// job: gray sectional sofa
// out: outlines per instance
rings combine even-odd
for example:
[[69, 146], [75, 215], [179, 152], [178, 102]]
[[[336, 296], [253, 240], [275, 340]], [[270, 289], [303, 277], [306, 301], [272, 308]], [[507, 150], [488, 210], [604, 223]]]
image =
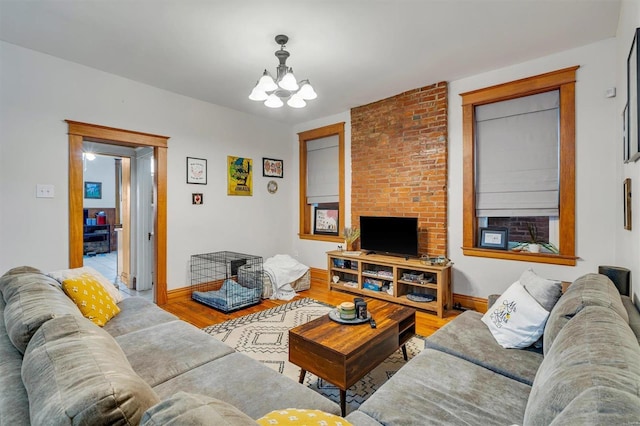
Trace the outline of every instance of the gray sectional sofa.
[[[141, 298], [126, 298], [118, 304], [121, 312], [101, 328], [84, 318], [74, 303], [63, 293], [58, 282], [32, 267], [14, 268], [0, 278], [0, 421], [0, 425], [115, 424], [165, 424], [172, 418], [175, 424], [256, 424], [252, 421], [275, 409], [294, 408], [316, 409], [335, 414], [341, 413], [337, 404], [240, 353], [198, 329]], [[230, 404], [219, 410], [209, 410], [213, 403], [211, 397]], [[176, 419], [176, 411], [190, 410], [193, 415]], [[228, 415], [223, 419], [217, 416], [225, 410]], [[160, 421], [148, 414], [159, 413]]]
[[545, 425], [640, 425], [640, 314], [630, 298], [621, 296], [611, 281], [603, 275], [589, 274], [577, 279], [560, 298], [551, 311], [544, 329], [542, 353], [521, 349], [505, 349], [498, 345], [477, 311], [467, 311], [426, 339], [425, 350], [411, 360], [354, 412], [345, 418], [355, 425]]

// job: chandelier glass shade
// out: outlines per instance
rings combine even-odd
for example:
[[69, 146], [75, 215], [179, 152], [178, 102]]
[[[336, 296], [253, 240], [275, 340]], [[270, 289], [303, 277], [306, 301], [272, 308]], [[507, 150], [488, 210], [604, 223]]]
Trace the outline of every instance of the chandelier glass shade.
[[274, 40], [280, 45], [280, 50], [276, 51], [275, 54], [279, 61], [275, 80], [266, 69], [249, 95], [250, 100], [263, 102], [265, 106], [272, 108], [279, 108], [283, 106], [285, 101], [291, 108], [302, 108], [306, 106], [306, 101], [316, 99], [317, 95], [310, 83], [308, 79], [298, 82], [291, 67], [287, 67], [286, 60], [290, 56], [289, 52], [284, 49], [289, 37], [285, 35], [277, 35]]

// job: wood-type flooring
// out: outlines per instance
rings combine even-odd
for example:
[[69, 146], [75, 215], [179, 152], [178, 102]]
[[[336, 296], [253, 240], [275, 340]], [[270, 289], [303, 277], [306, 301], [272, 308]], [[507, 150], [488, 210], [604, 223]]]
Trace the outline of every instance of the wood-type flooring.
[[[188, 295], [181, 297], [170, 297], [169, 302], [161, 307], [179, 318], [200, 328], [277, 306], [288, 302], [279, 300], [263, 299], [259, 304], [230, 313], [224, 313], [192, 300]], [[337, 305], [345, 301], [352, 301], [355, 295], [339, 291], [328, 289], [326, 283], [312, 280], [310, 289], [299, 293], [301, 297], [307, 297], [333, 305]], [[459, 311], [453, 310], [447, 311], [442, 319], [438, 318], [435, 314], [424, 311], [417, 310], [416, 317], [416, 334], [427, 337], [458, 315]]]

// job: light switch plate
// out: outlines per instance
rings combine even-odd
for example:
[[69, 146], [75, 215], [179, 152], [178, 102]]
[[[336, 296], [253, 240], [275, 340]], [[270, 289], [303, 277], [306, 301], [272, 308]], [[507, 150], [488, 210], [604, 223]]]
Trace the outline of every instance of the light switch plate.
[[39, 198], [54, 198], [55, 193], [54, 186], [55, 185], [47, 184], [37, 184], [36, 193], [36, 197]]

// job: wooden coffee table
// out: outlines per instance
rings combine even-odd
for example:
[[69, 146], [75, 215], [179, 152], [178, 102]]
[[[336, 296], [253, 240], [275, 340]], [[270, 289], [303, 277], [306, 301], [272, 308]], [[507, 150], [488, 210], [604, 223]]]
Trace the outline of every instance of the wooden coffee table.
[[301, 367], [300, 383], [303, 383], [306, 372], [308, 371], [340, 388], [340, 404], [342, 415], [346, 415], [346, 390], [395, 352], [398, 348], [402, 348], [405, 361], [407, 357], [405, 344], [415, 333], [415, 309], [382, 301], [368, 299], [367, 308], [377, 324], [377, 328], [371, 328], [369, 322], [356, 325], [346, 325], [333, 321], [326, 315], [289, 330], [289, 361]]

